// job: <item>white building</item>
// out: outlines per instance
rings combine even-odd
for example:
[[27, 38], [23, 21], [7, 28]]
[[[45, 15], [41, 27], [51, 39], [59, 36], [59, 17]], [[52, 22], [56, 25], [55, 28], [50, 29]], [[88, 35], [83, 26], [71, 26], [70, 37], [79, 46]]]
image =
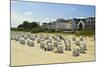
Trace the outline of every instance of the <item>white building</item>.
[[95, 27], [95, 17], [90, 17], [81, 19], [72, 18], [74, 19], [69, 19], [65, 20], [61, 18], [62, 19], [57, 19], [57, 20], [49, 23], [45, 25], [46, 27], [46, 28], [50, 29], [54, 29], [56, 31], [70, 31], [68, 30], [72, 31], [86, 29], [94, 29]]

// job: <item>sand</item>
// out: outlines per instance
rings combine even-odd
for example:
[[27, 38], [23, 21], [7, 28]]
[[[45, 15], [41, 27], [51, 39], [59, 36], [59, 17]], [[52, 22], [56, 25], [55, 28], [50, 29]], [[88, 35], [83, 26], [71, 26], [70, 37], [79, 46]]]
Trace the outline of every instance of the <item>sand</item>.
[[[77, 57], [73, 57], [72, 55], [72, 51], [63, 51], [65, 52], [61, 54], [55, 53], [51, 51], [52, 52], [48, 51], [45, 51], [41, 49], [40, 50], [39, 44], [35, 42], [35, 47], [29, 47], [29, 46], [25, 44], [25, 45], [20, 44], [18, 41], [12, 40], [11, 41], [11, 66], [22, 65], [30, 65], [45, 64], [60, 63], [75, 62], [90, 61], [94, 61], [95, 59], [95, 40], [94, 42], [93, 37], [89, 37], [86, 39], [87, 45], [87, 50], [86, 52], [88, 53], [84, 54], [79, 54], [81, 55]], [[69, 35], [64, 35], [67, 36]]]

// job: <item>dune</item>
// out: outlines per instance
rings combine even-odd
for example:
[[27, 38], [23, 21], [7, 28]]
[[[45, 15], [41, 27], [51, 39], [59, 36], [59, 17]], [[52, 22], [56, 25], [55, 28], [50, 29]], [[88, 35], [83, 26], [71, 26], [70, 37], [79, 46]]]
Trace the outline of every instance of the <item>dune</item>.
[[[39, 45], [40, 44], [36, 42], [36, 39], [35, 41], [35, 45], [34, 43], [35, 47], [29, 47], [29, 46], [25, 44], [23, 45], [18, 42], [19, 41], [11, 40], [11, 66], [24, 65], [32, 65], [43, 64], [62, 63], [77, 62], [92, 61], [96, 60], [95, 59], [95, 40], [94, 42], [93, 37], [87, 37], [86, 41], [87, 47], [87, 49], [86, 54], [80, 54], [80, 56], [76, 57], [72, 56], [72, 51], [63, 51], [65, 52], [61, 54], [55, 53], [52, 51], [45, 51], [42, 49], [40, 49]], [[70, 35], [63, 35], [67, 37], [68, 36]], [[51, 35], [53, 35], [52, 33]]]

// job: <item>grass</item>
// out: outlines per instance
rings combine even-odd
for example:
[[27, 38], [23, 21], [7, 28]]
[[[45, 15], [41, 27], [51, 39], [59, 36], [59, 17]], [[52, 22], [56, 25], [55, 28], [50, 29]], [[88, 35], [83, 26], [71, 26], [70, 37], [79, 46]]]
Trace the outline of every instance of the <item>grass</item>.
[[[38, 28], [38, 31], [37, 28], [36, 29], [33, 29], [33, 31], [30, 31], [31, 33], [50, 33], [50, 34], [62, 34], [62, 35], [68, 35], [69, 34], [69, 35], [76, 35], [76, 36], [92, 36], [95, 35], [95, 30], [92, 29], [84, 29], [84, 30], [76, 31], [76, 32], [63, 32], [63, 31], [55, 31], [54, 33], [53, 31], [45, 31], [45, 29], [42, 30], [42, 29]], [[12, 31], [23, 31], [24, 33], [25, 31], [23, 31], [22, 29], [21, 30], [20, 29], [14, 29]], [[27, 33], [28, 31], [26, 31]], [[40, 31], [41, 30], [41, 31]], [[44, 32], [43, 32], [44, 31]]]
[[85, 30], [78, 31], [74, 34], [77, 36], [91, 36], [95, 35], [95, 30], [89, 29], [83, 29]]

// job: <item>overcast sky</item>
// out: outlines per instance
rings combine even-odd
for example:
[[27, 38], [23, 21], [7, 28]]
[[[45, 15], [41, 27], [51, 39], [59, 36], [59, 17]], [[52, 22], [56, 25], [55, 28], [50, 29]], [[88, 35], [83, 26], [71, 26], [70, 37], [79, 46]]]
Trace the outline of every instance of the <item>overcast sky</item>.
[[64, 4], [59, 4], [49, 3], [45, 3], [29, 2], [13, 1], [11, 1], [11, 27], [16, 27], [24, 21], [26, 20], [27, 21], [31, 21], [29, 22], [33, 21], [37, 21], [42, 23], [43, 22], [47, 22], [56, 20], [58, 18], [71, 19], [69, 18], [84, 17], [95, 16], [95, 6], [85, 5], [80, 5]]

